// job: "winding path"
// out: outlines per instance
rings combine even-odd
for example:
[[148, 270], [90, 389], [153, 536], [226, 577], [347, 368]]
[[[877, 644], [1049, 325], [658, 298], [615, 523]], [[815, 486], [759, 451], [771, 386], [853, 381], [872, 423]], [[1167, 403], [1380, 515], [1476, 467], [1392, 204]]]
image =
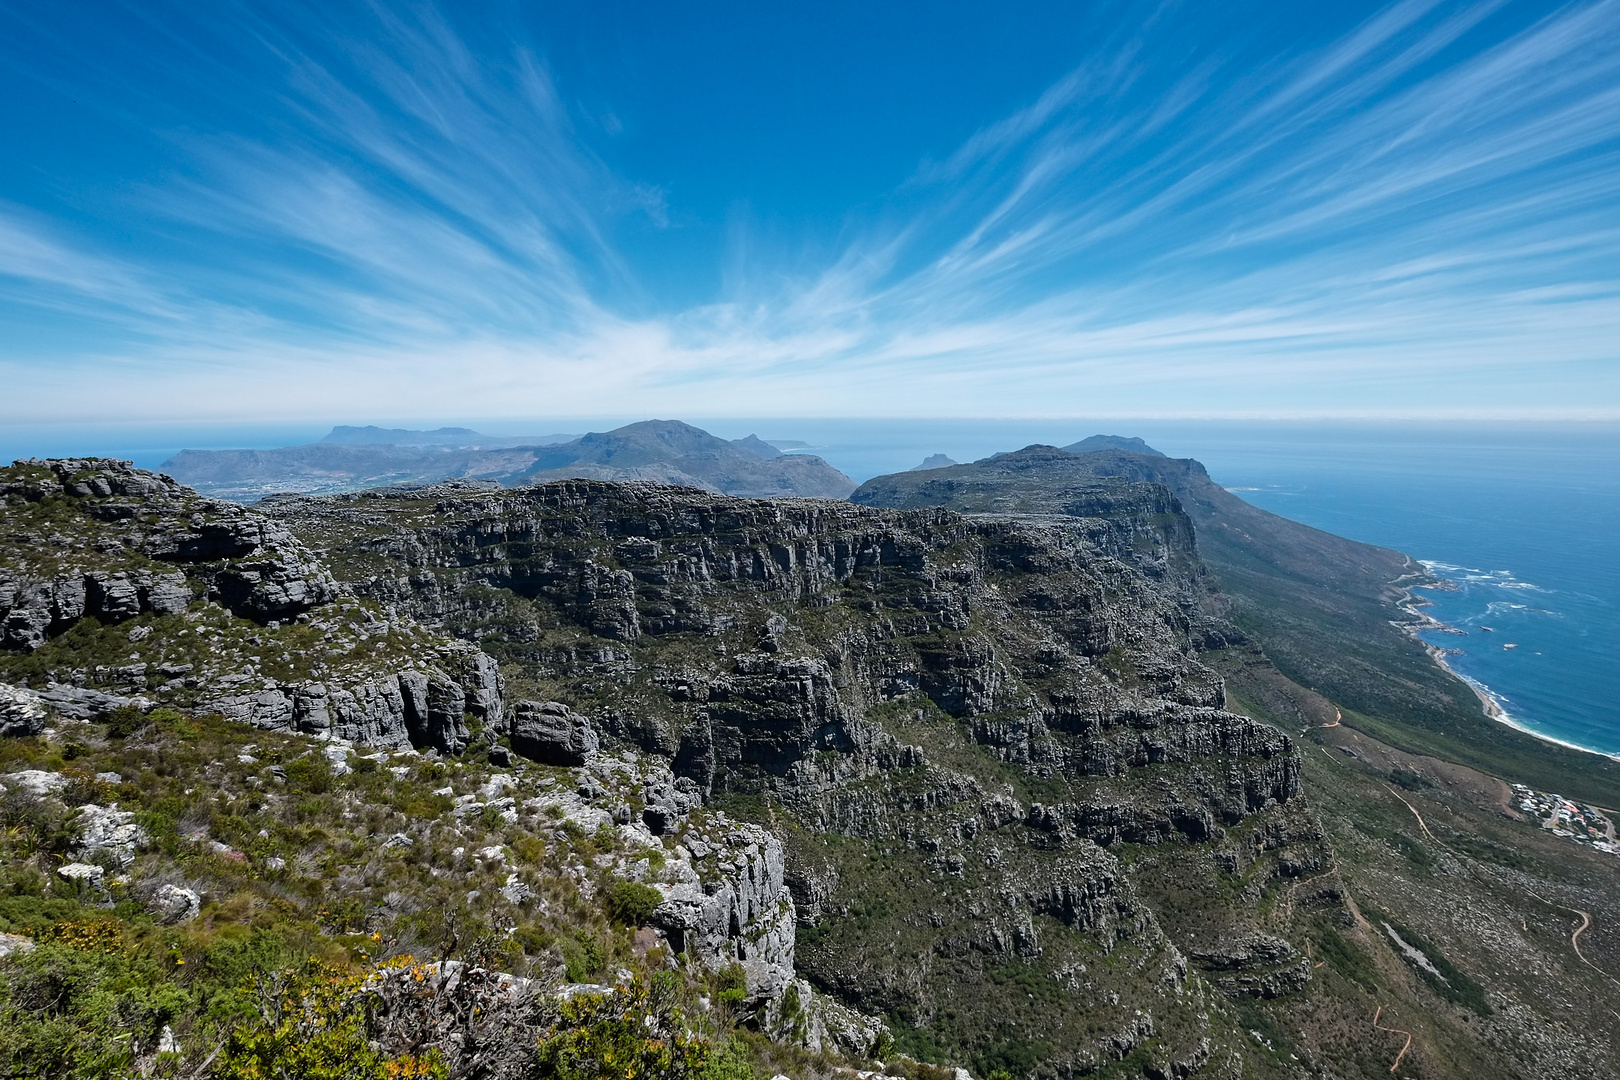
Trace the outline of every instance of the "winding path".
[[1439, 843], [1429, 830], [1420, 813], [1411, 803], [1387, 785], [1382, 785], [1413, 814], [1424, 834], [1432, 841]]
[[1376, 1030], [1397, 1034], [1406, 1035], [1406, 1041], [1391, 1065], [1389, 1072], [1394, 1073], [1398, 1068], [1402, 1060], [1412, 1045], [1413, 1035], [1408, 1031], [1381, 1026], [1378, 1022], [1381, 1012], [1381, 1005], [1376, 1008], [1372, 1024]]
[[1581, 950], [1578, 941], [1579, 937], [1587, 930], [1591, 923], [1591, 918], [1590, 914], [1579, 909], [1564, 908], [1577, 914], [1581, 917], [1581, 925], [1572, 932], [1570, 940], [1573, 948], [1579, 958], [1590, 967], [1601, 972], [1597, 966], [1587, 959]]
[[[1586, 957], [1579, 944], [1579, 938], [1591, 927], [1593, 920], [1591, 914], [1583, 910], [1552, 902], [1527, 887], [1526, 892], [1543, 904], [1579, 915], [1581, 922], [1570, 934], [1571, 947], [1580, 961], [1612, 984], [1620, 988], [1620, 981]], [[1415, 806], [1388, 785], [1382, 785], [1413, 814], [1425, 836], [1446, 850], [1451, 850], [1430, 832], [1422, 816]], [[1412, 1042], [1410, 1033], [1382, 1027], [1377, 1022], [1379, 1013], [1375, 1012], [1374, 1028], [1408, 1035], [1407, 1046], [1402, 1049], [1390, 1071], [1394, 1072]], [[1347, 904], [1358, 923], [1370, 933], [1371, 927], [1347, 895]], [[1335, 765], [1342, 764], [1324, 747], [1318, 747]], [[1610, 1009], [1610, 1014], [1620, 1021], [1620, 1012]], [[1338, 726], [1339, 718], [1333, 722], [1322, 727]], [[1464, 865], [1469, 865], [1470, 860], [1463, 859]]]

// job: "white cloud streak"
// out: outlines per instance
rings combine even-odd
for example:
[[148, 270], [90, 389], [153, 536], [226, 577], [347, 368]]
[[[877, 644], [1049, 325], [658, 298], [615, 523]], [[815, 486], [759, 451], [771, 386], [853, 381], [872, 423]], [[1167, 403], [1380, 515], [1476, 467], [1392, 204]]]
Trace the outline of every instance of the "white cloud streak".
[[1178, 29], [1172, 16], [1118, 31], [1026, 108], [987, 126], [941, 163], [923, 163], [903, 188], [905, 213], [867, 227], [812, 276], [775, 273], [690, 310], [661, 314], [611, 237], [626, 214], [664, 215], [662, 192], [616, 175], [585, 146], [546, 68], [530, 54], [476, 56], [430, 8], [388, 15], [371, 42], [316, 55], [262, 19], [253, 33], [285, 65], [281, 101], [297, 121], [279, 138], [172, 136], [194, 169], [140, 194], [141, 209], [175, 233], [229, 239], [232, 256], [131, 262], [19, 207], [0, 206], [0, 313], [47, 327], [67, 318], [93, 343], [42, 358], [38, 345], [0, 351], [11, 419], [581, 415], [634, 412], [775, 415], [1252, 414], [1566, 411], [1620, 415], [1620, 270], [1611, 259], [1620, 230], [1620, 9], [1614, 1], [1570, 5], [1489, 46], [1462, 48], [1502, 5], [1403, 0], [1324, 48], [1260, 62], [1210, 51], [1172, 79], [1153, 67]]

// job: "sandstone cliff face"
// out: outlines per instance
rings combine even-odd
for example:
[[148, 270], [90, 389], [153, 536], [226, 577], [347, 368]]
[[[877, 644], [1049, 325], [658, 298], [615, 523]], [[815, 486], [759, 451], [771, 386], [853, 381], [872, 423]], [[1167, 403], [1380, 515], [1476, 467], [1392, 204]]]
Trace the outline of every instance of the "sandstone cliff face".
[[95, 716], [127, 703], [164, 703], [213, 712], [264, 728], [303, 731], [391, 749], [415, 746], [453, 752], [467, 745], [466, 714], [498, 722], [503, 718], [501, 677], [494, 661], [477, 650], [344, 596], [328, 569], [278, 521], [241, 506], [202, 497], [169, 479], [102, 458], [21, 462], [0, 472], [5, 533], [0, 538], [0, 676], [31, 684], [45, 703], [68, 716]]
[[[709, 788], [718, 775], [764, 780], [787, 797], [819, 789], [811, 757], [819, 751], [904, 763], [904, 755], [865, 716], [876, 705], [915, 695], [972, 728], [972, 739], [1005, 760], [1079, 776], [1109, 776], [1142, 766], [1229, 757], [1249, 763], [1252, 792], [1218, 798], [1220, 815], [1241, 814], [1298, 791], [1288, 740], [1273, 730], [1221, 711], [1222, 682], [1196, 660], [1189, 640], [1203, 603], [1189, 531], [1165, 491], [1147, 485], [1131, 514], [1123, 493], [1113, 493], [1109, 520], [968, 519], [938, 511], [884, 514], [842, 504], [749, 502], [654, 486], [570, 482], [513, 493], [443, 489], [405, 498], [365, 494], [328, 500], [280, 500], [268, 508], [320, 544], [357, 593], [472, 635], [497, 624], [522, 643], [528, 673], [539, 678], [619, 681], [637, 671], [634, 709], [617, 689], [601, 711], [605, 726], [676, 758], [681, 770]], [[705, 641], [702, 658], [663, 645]]]
[[1115, 852], [1129, 845], [1229, 845], [1228, 830], [1276, 818], [1278, 847], [1241, 865], [1264, 895], [1289, 865], [1325, 867], [1329, 857], [1299, 806], [1299, 755], [1287, 735], [1225, 710], [1222, 680], [1196, 660], [1196, 644], [1219, 626], [1188, 521], [1161, 486], [1102, 483], [1071, 500], [1090, 516], [965, 516], [938, 510], [878, 511], [841, 503], [748, 501], [656, 485], [570, 481], [505, 493], [459, 487], [275, 500], [265, 508], [313, 547], [355, 593], [493, 648], [511, 682], [567, 703], [612, 738], [665, 758], [712, 801], [775, 823], [788, 842], [782, 871], [801, 932], [793, 958], [814, 984], [960, 1048], [994, 1046], [1015, 1038], [1003, 1002], [1006, 971], [1026, 968], [1068, 991], [1051, 1006], [1045, 1056], [1059, 1072], [1084, 1072], [1136, 1051], [1168, 1068], [1209, 1059], [1209, 1025], [1196, 1019], [1212, 983], [1195, 978]]
[[[1284, 734], [1225, 710], [1222, 681], [1196, 658], [1213, 606], [1187, 523], [1174, 500], [1155, 485], [1110, 484], [1074, 497], [1084, 516], [963, 516], [942, 510], [882, 511], [842, 503], [750, 501], [661, 485], [567, 482], [504, 492], [467, 485], [230, 507], [118, 463], [53, 462], [16, 465], [5, 474], [3, 679], [37, 692], [10, 710], [25, 731], [40, 709], [91, 716], [123, 703], [172, 703], [276, 730], [305, 732], [391, 749], [463, 750], [472, 716], [518, 753], [579, 767], [581, 790], [556, 807], [567, 820], [640, 829], [683, 850], [654, 920], [671, 943], [707, 965], [742, 964], [757, 1023], [800, 1039], [868, 1046], [880, 1030], [865, 1011], [987, 1065], [1030, 1045], [1046, 1070], [1083, 1075], [1129, 1054], [1183, 1075], [1222, 1052], [1210, 995], [1288, 993], [1308, 974], [1284, 940], [1263, 939], [1232, 911], [1230, 933], [1192, 949], [1171, 940], [1133, 874], [1133, 848], [1206, 849], [1259, 899], [1331, 861], [1299, 803], [1299, 756]], [[1019, 1031], [1007, 986], [1058, 988], [1041, 1006], [1042, 1037]], [[594, 775], [618, 762], [637, 774], [638, 794], [617, 801]]]

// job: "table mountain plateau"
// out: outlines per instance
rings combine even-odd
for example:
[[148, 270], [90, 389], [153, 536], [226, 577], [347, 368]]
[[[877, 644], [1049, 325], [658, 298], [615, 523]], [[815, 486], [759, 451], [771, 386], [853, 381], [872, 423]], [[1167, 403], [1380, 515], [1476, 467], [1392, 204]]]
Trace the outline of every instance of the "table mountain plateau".
[[[1616, 956], [1614, 866], [1504, 818], [1490, 777], [1397, 750], [1352, 729], [1315, 727], [1328, 700], [1296, 684], [1256, 646], [1248, 598], [1230, 596], [1200, 554], [1205, 535], [1189, 501], [1160, 479], [1071, 468], [1082, 456], [1042, 447], [980, 463], [873, 481], [856, 498], [907, 503], [894, 509], [815, 499], [753, 499], [641, 480], [565, 479], [506, 489], [468, 481], [323, 496], [286, 495], [238, 508], [113, 461], [24, 462], [6, 471], [0, 594], [6, 722], [46, 759], [76, 722], [157, 706], [236, 721], [297, 762], [299, 740], [317, 736], [346, 770], [366, 747], [402, 784], [387, 810], [381, 788], [355, 787], [341, 819], [375, 820], [372, 837], [331, 838], [331, 859], [402, 858], [396, 871], [350, 869], [336, 880], [370, 930], [422, 934], [425, 889], [439, 909], [508, 930], [579, 979], [609, 979], [601, 955], [717, 980], [767, 1059], [807, 1076], [883, 1055], [893, 1075], [942, 1080], [914, 1058], [1016, 1077], [1384, 1076], [1548, 1076], [1607, 1076], [1613, 1051], [1597, 1025], [1620, 998], [1595, 968]], [[461, 894], [437, 884], [471, 873], [477, 830], [496, 830], [520, 868]], [[617, 471], [637, 468], [631, 442], [587, 435], [582, 455]], [[455, 781], [430, 801], [416, 772], [443, 762]], [[1557, 912], [1579, 909], [1592, 923], [1576, 952]], [[244, 788], [233, 817], [201, 815], [221, 831], [265, 800]], [[1272, 696], [1229, 699], [1224, 671]], [[663, 426], [651, 434], [685, 446], [691, 431]], [[788, 1044], [816, 1047], [822, 1058], [791, 1058]], [[646, 885], [640, 909], [619, 881]], [[79, 756], [110, 753], [86, 735]], [[609, 934], [601, 910], [628, 926]]]

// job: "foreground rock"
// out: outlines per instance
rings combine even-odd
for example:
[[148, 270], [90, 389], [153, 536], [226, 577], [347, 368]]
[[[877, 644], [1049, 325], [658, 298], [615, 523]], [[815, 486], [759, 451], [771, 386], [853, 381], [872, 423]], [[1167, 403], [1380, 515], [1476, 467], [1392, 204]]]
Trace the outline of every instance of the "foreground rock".
[[148, 905], [152, 913], [164, 924], [171, 925], [188, 921], [196, 917], [200, 910], [201, 898], [194, 890], [173, 884], [164, 884], [157, 889]]
[[0, 737], [18, 737], [38, 735], [44, 729], [49, 711], [46, 703], [38, 694], [23, 688], [0, 684]]
[[264, 729], [301, 731], [389, 749], [415, 747], [454, 753], [467, 744], [466, 715], [497, 724], [504, 718], [501, 677], [495, 663], [476, 648], [441, 636], [411, 620], [344, 595], [328, 569], [277, 520], [247, 508], [199, 496], [171, 480], [105, 458], [21, 462], [0, 472], [0, 647], [0, 680], [13, 668], [24, 685], [0, 688], [0, 733], [38, 734], [50, 714], [93, 720], [121, 708], [166, 705], [223, 715]]
[[505, 733], [509, 735], [514, 750], [530, 759], [550, 764], [565, 765], [581, 765], [600, 745], [599, 736], [589, 721], [575, 713], [565, 705], [555, 702], [520, 701], [515, 703], [505, 724]]

